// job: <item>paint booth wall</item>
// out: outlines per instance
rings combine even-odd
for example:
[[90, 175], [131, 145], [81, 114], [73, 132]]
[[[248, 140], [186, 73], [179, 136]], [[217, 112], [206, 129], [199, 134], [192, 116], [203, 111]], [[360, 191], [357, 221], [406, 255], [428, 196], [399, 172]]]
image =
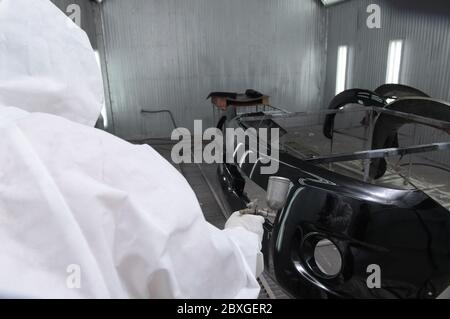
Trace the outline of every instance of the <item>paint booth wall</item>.
[[[380, 85], [385, 83], [388, 57], [389, 41], [399, 39], [404, 40], [403, 53], [400, 74], [400, 83], [418, 88], [435, 98], [450, 101], [450, 26], [449, 3], [444, 1], [360, 0], [354, 0], [328, 8], [328, 34], [327, 67], [324, 103], [325, 108], [334, 95], [336, 86], [337, 52], [339, 45], [349, 45], [347, 88], [361, 88], [373, 90]], [[416, 139], [414, 143], [422, 144], [431, 142], [446, 141], [450, 139], [448, 135], [437, 130], [419, 127], [416, 132]], [[369, 29], [366, 24], [368, 16], [367, 10], [368, 4], [378, 4], [381, 9], [381, 29]], [[450, 164], [450, 156], [449, 152], [430, 154], [431, 159], [444, 163]], [[402, 129], [402, 133], [409, 134], [413, 131], [411, 126]]]
[[116, 135], [129, 139], [170, 136], [173, 127], [167, 114], [142, 115], [141, 109], [157, 110], [167, 109], [172, 112], [178, 125], [192, 129], [194, 119], [203, 119], [205, 125], [213, 125], [211, 104], [205, 99], [211, 91], [225, 91], [240, 92], [251, 88], [270, 95], [272, 104], [294, 111], [317, 109], [322, 103], [325, 73], [326, 43], [326, 11], [319, 1], [313, 0], [164, 0], [105, 0], [103, 6], [105, 29], [106, 57], [111, 95], [111, 104]]

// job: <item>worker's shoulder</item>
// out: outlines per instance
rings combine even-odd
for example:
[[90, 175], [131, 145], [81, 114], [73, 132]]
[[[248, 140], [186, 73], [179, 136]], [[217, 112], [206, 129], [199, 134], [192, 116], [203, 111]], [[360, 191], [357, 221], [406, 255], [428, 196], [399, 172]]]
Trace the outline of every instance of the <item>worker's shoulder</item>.
[[18, 119], [15, 124], [29, 136], [31, 134], [35, 137], [45, 137], [61, 143], [61, 145], [71, 143], [75, 143], [71, 145], [81, 144], [87, 146], [92, 143], [99, 143], [105, 141], [109, 143], [120, 145], [124, 147], [132, 147], [133, 145], [124, 140], [117, 137], [103, 130], [92, 127], [72, 121], [62, 117], [50, 114], [37, 112], [35, 113], [27, 113], [28, 115]]
[[61, 158], [68, 162], [75, 161], [89, 165], [96, 162], [115, 166], [119, 169], [126, 171], [132, 170], [141, 174], [145, 175], [156, 168], [164, 171], [171, 175], [170, 172], [176, 171], [171, 164], [166, 161], [161, 155], [148, 145], [144, 144], [135, 144], [131, 143], [105, 131], [74, 122], [61, 117], [43, 113], [30, 113], [28, 116], [20, 120], [17, 124], [24, 133], [35, 149], [43, 157]]

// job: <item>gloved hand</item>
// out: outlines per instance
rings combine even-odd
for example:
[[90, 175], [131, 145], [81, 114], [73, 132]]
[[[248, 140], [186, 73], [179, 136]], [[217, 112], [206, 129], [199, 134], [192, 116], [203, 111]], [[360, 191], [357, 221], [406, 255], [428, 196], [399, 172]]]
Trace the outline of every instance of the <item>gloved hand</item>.
[[259, 240], [262, 242], [264, 231], [263, 226], [265, 219], [261, 216], [246, 214], [242, 214], [238, 211], [239, 212], [235, 212], [230, 216], [225, 225], [225, 229], [237, 227], [242, 227], [247, 230], [258, 235]]

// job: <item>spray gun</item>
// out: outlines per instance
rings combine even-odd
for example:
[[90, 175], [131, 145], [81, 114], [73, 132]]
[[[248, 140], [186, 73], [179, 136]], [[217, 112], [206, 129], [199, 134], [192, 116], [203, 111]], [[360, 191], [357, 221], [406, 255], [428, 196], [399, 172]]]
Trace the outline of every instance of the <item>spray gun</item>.
[[242, 214], [246, 214], [259, 215], [265, 218], [275, 218], [278, 211], [284, 207], [286, 203], [291, 183], [289, 179], [281, 177], [275, 176], [269, 177], [266, 199], [266, 201], [268, 208], [258, 208], [257, 201], [253, 201], [249, 203], [245, 209], [238, 211]]

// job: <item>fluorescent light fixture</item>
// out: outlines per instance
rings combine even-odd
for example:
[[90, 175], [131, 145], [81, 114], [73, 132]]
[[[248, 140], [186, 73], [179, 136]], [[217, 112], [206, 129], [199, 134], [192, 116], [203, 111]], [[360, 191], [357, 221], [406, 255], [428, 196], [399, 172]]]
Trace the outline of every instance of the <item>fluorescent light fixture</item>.
[[346, 1], [348, 0], [321, 0], [324, 6], [328, 6], [332, 5]]
[[398, 84], [400, 79], [400, 73], [402, 56], [403, 40], [394, 40], [390, 42], [389, 47], [387, 67], [386, 78], [386, 84]]
[[[103, 118], [103, 123], [105, 128], [109, 127], [108, 126], [108, 120], [107, 116], [105, 100], [103, 103], [102, 111], [101, 109], [101, 114]], [[94, 50], [95, 57], [99, 68], [101, 72], [101, 62], [99, 52], [96, 50]]]
[[348, 48], [348, 46], [344, 45], [338, 47], [337, 63], [336, 82], [336, 95], [344, 91], [346, 87], [347, 71]]

